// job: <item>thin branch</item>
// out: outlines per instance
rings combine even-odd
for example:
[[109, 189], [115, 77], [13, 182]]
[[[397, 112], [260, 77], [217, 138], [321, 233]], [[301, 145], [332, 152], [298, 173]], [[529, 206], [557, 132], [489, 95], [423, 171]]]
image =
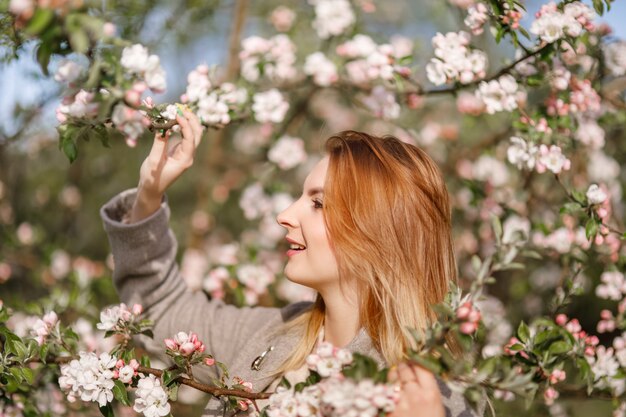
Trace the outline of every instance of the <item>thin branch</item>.
[[[180, 384], [189, 386], [198, 390], [212, 395], [217, 397], [224, 396], [233, 396], [252, 400], [267, 399], [274, 393], [271, 392], [257, 393], [234, 389], [227, 389], [201, 383], [193, 379], [180, 376], [174, 380]], [[149, 367], [139, 366], [137, 370], [138, 372], [146, 374], [151, 374], [161, 378], [164, 371], [162, 370]], [[56, 364], [65, 364], [76, 358], [74, 357], [61, 357], [53, 359]]]

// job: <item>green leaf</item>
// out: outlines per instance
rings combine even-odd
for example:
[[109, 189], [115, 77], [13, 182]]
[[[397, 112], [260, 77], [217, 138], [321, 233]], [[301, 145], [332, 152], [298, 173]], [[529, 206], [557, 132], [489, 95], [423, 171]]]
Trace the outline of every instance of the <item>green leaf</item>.
[[176, 369], [164, 371], [162, 376], [161, 378], [163, 386], [169, 386], [177, 378], [184, 373], [184, 369], [177, 368]]
[[115, 398], [121, 403], [126, 406], [130, 406], [131, 405], [126, 388], [126, 387], [123, 382], [119, 380], [115, 380], [113, 390], [112, 390]]
[[74, 141], [71, 137], [61, 137], [61, 148], [64, 153], [71, 163], [75, 161], [77, 157], [77, 147]]
[[556, 342], [555, 342], [550, 345], [549, 352], [553, 354], [560, 354], [564, 353], [569, 352], [572, 348], [570, 344], [564, 341], [558, 341]]
[[517, 332], [517, 336], [520, 341], [525, 344], [529, 341], [530, 335], [529, 329], [525, 322], [521, 321], [518, 327]]
[[180, 384], [176, 383], [173, 384], [173, 385], [169, 387], [169, 393], [168, 391], [169, 400], [172, 401], [176, 401], [177, 399], [179, 388]]
[[496, 245], [500, 245], [503, 233], [502, 225], [500, 219], [495, 215], [491, 215], [491, 223], [494, 234], [496, 241]]
[[284, 388], [290, 389], [292, 385], [291, 384], [287, 379], [283, 376], [280, 381], [279, 386], [286, 387]]
[[581, 210], [581, 205], [578, 203], [572, 202], [568, 202], [570, 203], [566, 203], [560, 210], [560, 213], [563, 214], [565, 213], [570, 214], [575, 213]]
[[598, 225], [597, 221], [593, 218], [590, 218], [587, 222], [585, 228], [585, 230], [586, 236], [588, 240], [592, 240], [597, 235], [598, 231]]
[[33, 370], [27, 367], [22, 367], [21, 370], [22, 375], [27, 384], [32, 385], [34, 381], [34, 375]]
[[602, 0], [593, 0], [593, 6], [596, 12], [600, 15], [602, 15], [604, 12], [604, 4]]
[[28, 23], [24, 31], [29, 35], [36, 36], [40, 34], [52, 23], [54, 19], [55, 13], [54, 9], [50, 8], [37, 8], [33, 16]]
[[52, 51], [49, 45], [45, 43], [41, 43], [36, 50], [36, 58], [44, 75], [47, 76], [49, 75], [48, 66], [53, 52]]
[[140, 362], [141, 366], [148, 367], [150, 367], [150, 359], [147, 355], [143, 355], [141, 358]]
[[154, 338], [154, 335], [152, 330], [150, 329], [146, 329], [142, 331], [139, 333], [145, 335], [150, 338]]
[[74, 28], [69, 34], [69, 38], [70, 44], [73, 50], [78, 53], [85, 54], [89, 49], [90, 43], [88, 34], [81, 28]]
[[113, 408], [111, 403], [109, 403], [102, 407], [99, 407], [99, 409], [101, 413], [104, 417], [114, 417], [114, 413]]

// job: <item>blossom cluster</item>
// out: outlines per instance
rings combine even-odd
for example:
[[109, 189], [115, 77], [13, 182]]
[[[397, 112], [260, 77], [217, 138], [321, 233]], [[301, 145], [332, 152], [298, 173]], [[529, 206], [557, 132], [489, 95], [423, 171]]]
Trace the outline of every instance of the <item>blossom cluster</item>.
[[166, 75], [160, 63], [160, 58], [156, 55], [149, 53], [147, 48], [140, 44], [135, 44], [123, 49], [120, 62], [123, 68], [136, 77], [136, 82], [145, 82], [148, 88], [157, 93], [163, 93], [166, 88]]
[[[188, 83], [185, 94], [181, 95], [181, 102], [192, 106], [197, 109], [196, 114], [204, 124], [211, 125], [219, 125], [223, 126], [229, 124], [232, 120], [232, 115], [241, 111], [243, 105], [247, 103], [248, 99], [248, 94], [246, 90], [238, 87], [231, 83], [225, 82], [219, 85], [214, 85], [210, 79], [210, 68], [203, 64], [198, 66], [190, 72], [187, 78]], [[174, 119], [176, 115], [173, 108], [165, 114], [165, 118]]]
[[469, 45], [471, 37], [467, 32], [462, 31], [458, 32], [449, 32], [445, 34], [438, 33], [433, 37], [432, 42], [434, 49], [435, 58], [432, 58], [426, 67], [426, 73], [429, 80], [436, 85], [440, 85], [452, 82], [459, 82], [462, 84], [468, 84], [485, 77], [488, 64], [487, 55], [482, 51], [470, 48]]
[[301, 417], [318, 416], [332, 417], [347, 416], [354, 417], [361, 416], [372, 417], [393, 411], [399, 396], [399, 392], [393, 385], [376, 383], [369, 379], [357, 381], [345, 377], [341, 372], [343, 367], [352, 363], [353, 359], [351, 352], [345, 349], [340, 349], [327, 342], [318, 343], [315, 352], [307, 357], [306, 362], [310, 370], [315, 372], [323, 378], [319, 383], [304, 387], [299, 393], [293, 389], [280, 386], [269, 399], [269, 405], [266, 410], [268, 417]]
[[61, 375], [58, 382], [61, 390], [65, 392], [69, 401], [74, 402], [78, 399], [87, 402], [97, 402], [101, 408], [113, 400], [114, 375], [117, 358], [114, 357], [107, 353], [103, 353], [98, 356], [94, 353], [80, 352], [80, 359], [74, 359], [68, 364], [62, 365], [60, 369]]
[[191, 357], [195, 352], [203, 353], [206, 348], [203, 342], [199, 340], [197, 334], [193, 332], [185, 333], [187, 332], [178, 332], [174, 337], [165, 339], [164, 342], [168, 350], [168, 354], [171, 354], [175, 356], [181, 355], [187, 357]]
[[134, 304], [131, 309], [124, 303], [103, 309], [100, 314], [100, 321], [96, 326], [98, 329], [106, 331], [122, 331], [128, 327], [128, 325], [136, 321], [143, 311], [143, 307], [138, 304]]
[[242, 41], [242, 49], [238, 55], [241, 60], [241, 74], [243, 78], [250, 82], [258, 82], [263, 75], [272, 81], [279, 82], [292, 80], [297, 74], [295, 66], [296, 56], [296, 47], [288, 36], [283, 34], [280, 34], [268, 39], [257, 36], [248, 37]]
[[252, 108], [256, 121], [263, 123], [281, 123], [283, 120], [289, 108], [289, 104], [285, 99], [283, 95], [279, 90], [272, 88], [272, 89], [254, 94]]
[[305, 148], [304, 141], [300, 138], [293, 137], [288, 135], [284, 135], [275, 142], [267, 154], [267, 159], [276, 164], [281, 170], [288, 170], [293, 168], [306, 161], [307, 159], [307, 154]]
[[593, 21], [595, 14], [590, 7], [579, 1], [575, 1], [564, 5], [562, 11], [558, 8], [556, 3], [552, 2], [542, 6], [540, 10], [536, 14], [536, 19], [531, 25], [530, 32], [540, 37], [543, 42], [550, 43], [560, 39], [566, 36], [576, 37], [582, 34], [583, 30], [593, 30]]
[[340, 35], [346, 31], [355, 21], [355, 15], [349, 0], [308, 0], [309, 4], [313, 4], [315, 11], [315, 18], [312, 24], [318, 35], [322, 39], [326, 39], [330, 37]]
[[518, 108], [520, 102], [524, 102], [526, 98], [525, 93], [520, 89], [517, 82], [513, 76], [506, 74], [497, 79], [489, 81], [481, 81], [476, 92], [476, 96], [483, 101], [487, 113], [492, 114], [504, 111], [512, 111]]
[[343, 367], [352, 363], [353, 359], [352, 353], [349, 350], [338, 348], [327, 342], [320, 342], [314, 352], [307, 357], [306, 362], [309, 369], [314, 371], [324, 378], [339, 375]]
[[357, 34], [351, 39], [337, 46], [336, 51], [337, 55], [348, 60], [344, 66], [349, 81], [356, 85], [364, 86], [378, 79], [385, 81], [392, 80], [396, 73], [405, 76], [410, 74], [410, 69], [399, 64], [399, 60], [412, 54], [413, 45], [412, 41], [407, 38], [398, 36], [392, 38], [390, 42], [378, 45], [369, 36], [362, 34]]
[[171, 407], [168, 401], [169, 399], [168, 393], [162, 387], [160, 379], [151, 374], [147, 376], [141, 376], [137, 383], [137, 388], [135, 392], [136, 398], [132, 409], [142, 414], [146, 417], [161, 417], [169, 415]]
[[534, 169], [541, 174], [547, 171], [557, 174], [570, 169], [571, 165], [571, 161], [563, 154], [561, 148], [556, 145], [549, 146], [542, 144], [538, 146], [519, 137], [514, 136], [510, 138], [511, 144], [507, 151], [507, 157], [509, 162], [515, 165], [520, 169], [526, 169], [530, 170]]
[[115, 371], [113, 371], [113, 378], [118, 379], [122, 382], [126, 384], [130, 384], [133, 378], [138, 375], [137, 371], [139, 367], [139, 362], [135, 359], [131, 359], [127, 365], [123, 359], [118, 359], [115, 365]]
[[32, 328], [31, 333], [39, 345], [43, 345], [46, 340], [52, 331], [57, 327], [58, 323], [58, 316], [54, 311], [50, 311], [44, 315], [41, 319], [37, 319]]
[[479, 326], [481, 321], [481, 313], [471, 301], [466, 301], [457, 308], [456, 313], [456, 318], [461, 321], [459, 329], [462, 333], [469, 335], [475, 333]]

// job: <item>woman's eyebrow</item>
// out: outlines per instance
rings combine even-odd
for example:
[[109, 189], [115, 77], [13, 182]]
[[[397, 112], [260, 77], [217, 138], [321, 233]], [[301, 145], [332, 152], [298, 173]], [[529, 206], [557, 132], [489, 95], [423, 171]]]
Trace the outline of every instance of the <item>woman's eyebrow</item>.
[[315, 187], [310, 189], [309, 189], [307, 193], [308, 196], [312, 196], [318, 194], [323, 194], [323, 188], [319, 187]]

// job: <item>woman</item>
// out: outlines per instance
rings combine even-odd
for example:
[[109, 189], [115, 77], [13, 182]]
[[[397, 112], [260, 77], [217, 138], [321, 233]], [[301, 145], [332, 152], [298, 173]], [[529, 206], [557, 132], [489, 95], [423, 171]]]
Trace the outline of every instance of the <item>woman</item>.
[[[255, 391], [267, 390], [284, 373], [296, 374], [321, 334], [326, 342], [374, 357], [380, 365], [400, 365], [390, 375], [401, 383], [401, 399], [393, 416], [470, 416], [474, 414], [459, 394], [455, 393], [425, 370], [402, 363], [405, 351], [411, 346], [409, 328], [423, 329], [435, 318], [430, 306], [442, 301], [456, 272], [450, 233], [450, 210], [445, 185], [435, 163], [420, 150], [393, 138], [382, 139], [356, 132], [342, 132], [327, 141], [327, 156], [316, 165], [305, 181], [302, 196], [276, 218], [285, 229], [290, 246], [285, 273], [290, 280], [311, 287], [319, 293], [315, 303], [297, 303], [282, 309], [257, 307], [239, 309], [216, 300], [208, 300], [203, 293], [189, 291], [179, 277], [175, 259], [177, 243], [168, 225], [169, 210], [164, 195], [168, 187], [192, 164], [194, 152], [202, 135], [202, 127], [191, 111], [177, 117], [183, 139], [168, 151], [167, 139], [157, 135], [151, 151], [141, 167], [138, 189], [124, 192], [105, 205], [101, 211], [115, 261], [114, 281], [123, 302], [144, 304], [146, 315], [155, 322], [154, 339], [146, 342], [147, 348], [156, 352], [162, 351], [162, 340], [182, 330], [195, 331], [207, 346], [207, 351], [229, 366], [231, 374], [251, 382]], [[205, 410], [204, 416], [223, 416], [223, 403], [211, 398]], [[207, 380], [205, 368], [194, 376]]]

